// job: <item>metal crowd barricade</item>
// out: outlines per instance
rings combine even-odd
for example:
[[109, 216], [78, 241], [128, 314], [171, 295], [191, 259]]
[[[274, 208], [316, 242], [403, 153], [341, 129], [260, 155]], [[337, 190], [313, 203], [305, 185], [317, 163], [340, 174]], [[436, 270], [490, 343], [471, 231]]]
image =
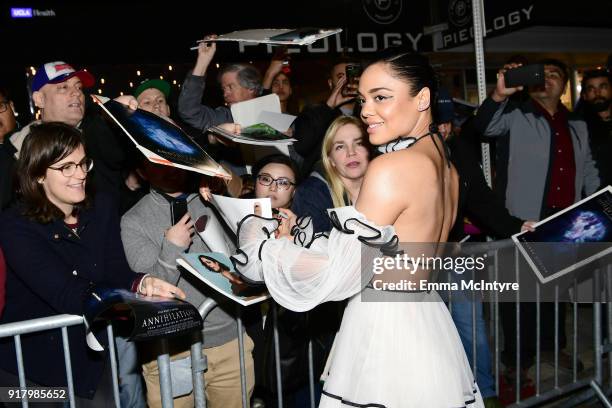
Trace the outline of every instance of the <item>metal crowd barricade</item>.
[[[25, 373], [21, 343], [21, 336], [31, 333], [57, 329], [61, 329], [69, 402], [71, 408], [75, 408], [74, 386], [67, 327], [84, 324], [84, 318], [80, 316], [64, 314], [59, 315], [0, 325], [0, 338], [13, 337], [15, 342], [18, 376], [21, 390], [25, 390], [27, 373]], [[203, 373], [207, 367], [206, 356], [202, 354], [202, 342], [195, 342], [191, 347], [192, 377], [194, 394], [195, 408], [206, 408], [205, 385]], [[157, 359], [159, 368], [161, 399], [162, 407], [167, 408], [173, 407], [170, 361], [167, 339], [161, 339], [162, 351], [167, 351], [159, 355]], [[277, 400], [279, 408], [283, 406], [282, 384], [281, 379], [279, 339], [278, 334], [277, 305], [271, 301], [271, 312], [274, 336], [274, 347], [276, 379]], [[249, 406], [246, 378], [243, 326], [241, 316], [241, 307], [238, 306], [237, 320], [242, 397], [242, 404], [245, 408]], [[120, 407], [118, 371], [112, 324], [108, 324], [107, 329], [114, 401], [116, 406]], [[315, 408], [314, 395], [314, 377], [312, 347], [312, 341], [309, 341], [308, 348], [309, 376], [310, 406]], [[217, 304], [213, 299], [208, 299], [197, 309], [204, 320], [208, 314]], [[22, 407], [28, 408], [29, 404], [26, 397], [22, 402]]]
[[[192, 372], [195, 408], [206, 408], [204, 372], [207, 368], [206, 356], [202, 354], [202, 342], [192, 343], [191, 350]], [[161, 400], [163, 408], [169, 408], [173, 407], [170, 361], [167, 339], [161, 339], [162, 349], [165, 353], [159, 355], [157, 359], [159, 368]], [[278, 407], [283, 407], [283, 394], [280, 361], [280, 348], [278, 330], [278, 307], [275, 302], [271, 301], [271, 318], [273, 326], [277, 401]], [[237, 305], [237, 322], [242, 401], [243, 408], [249, 407], [244, 350], [244, 336], [240, 305]], [[309, 339], [308, 348], [308, 361], [309, 383], [310, 407], [315, 408], [315, 399], [312, 339]], [[214, 300], [209, 298], [197, 309], [204, 320], [217, 304]]]
[[[573, 303], [571, 318], [574, 327], [571, 337], [573, 368], [569, 380], [561, 385], [559, 371], [559, 325], [566, 323], [559, 321], [559, 292], [557, 287], [554, 304], [555, 330], [552, 388], [544, 390], [542, 385], [541, 324], [540, 290], [536, 289], [536, 313], [535, 340], [536, 344], [535, 367], [535, 395], [521, 400], [520, 388], [521, 316], [520, 307], [516, 306], [516, 365], [515, 402], [508, 407], [529, 407], [564, 398], [562, 406], [576, 406], [597, 397], [604, 406], [612, 407], [607, 396], [612, 391], [612, 358], [608, 358], [608, 385], [604, 387], [604, 374], [603, 355], [612, 352], [611, 336], [612, 330], [612, 265], [607, 265], [605, 270], [598, 270], [594, 275], [595, 293], [599, 295], [604, 288], [605, 298], [592, 304], [593, 316], [592, 338], [593, 350], [593, 372], [579, 376], [577, 371], [578, 347], [581, 341], [578, 329], [578, 303]], [[75, 406], [74, 389], [67, 332], [67, 327], [82, 324], [83, 317], [70, 315], [61, 315], [0, 325], [0, 338], [14, 336], [20, 388], [26, 387], [20, 335], [46, 330], [61, 329], [68, 385], [68, 393], [71, 408]], [[476, 346], [476, 302], [472, 297], [472, 346], [473, 358], [470, 362], [477, 381], [476, 367], [480, 358], [491, 358], [497, 394], [500, 393], [501, 352], [500, 305], [496, 292], [489, 306], [489, 336], [492, 349], [492, 356], [478, 355], [479, 350]], [[204, 372], [207, 367], [206, 356], [202, 354], [202, 342], [196, 342], [191, 347], [192, 372], [195, 406], [201, 408], [206, 406]], [[284, 406], [280, 361], [277, 305], [272, 301], [270, 315], [273, 326], [276, 385], [276, 402], [278, 407]], [[168, 408], [173, 406], [170, 364], [170, 357], [167, 352], [158, 356], [162, 407]], [[249, 406], [245, 364], [243, 326], [239, 305], [237, 319], [242, 398], [243, 408]], [[492, 260], [488, 274], [496, 280], [500, 262], [498, 251], [513, 245], [511, 241], [495, 243], [487, 243], [485, 249]], [[117, 377], [117, 368], [112, 328], [110, 323], [107, 328], [115, 404], [119, 407], [119, 393]], [[308, 370], [310, 406], [314, 408], [315, 379], [320, 373], [314, 373], [312, 339], [308, 345]], [[208, 299], [198, 309], [204, 319], [216, 305], [214, 300]], [[607, 309], [607, 330], [608, 338], [604, 343], [602, 333], [602, 303]], [[515, 249], [514, 264], [517, 280], [520, 274], [519, 254]], [[28, 408], [28, 401], [23, 399], [22, 406]], [[452, 295], [449, 300], [449, 309], [453, 307]], [[161, 339], [162, 345], [167, 345], [167, 339]]]
[[[593, 302], [593, 374], [577, 376], [578, 347], [581, 340], [578, 329], [578, 303], [573, 303], [571, 318], [573, 325], [573, 333], [567, 338], [572, 346], [573, 369], [569, 381], [561, 385], [559, 370], [559, 340], [558, 331], [559, 325], [566, 322], [559, 322], [559, 294], [557, 289], [554, 303], [555, 329], [552, 387], [545, 390], [543, 386], [541, 344], [541, 320], [540, 293], [538, 284], [536, 292], [536, 311], [535, 340], [536, 344], [535, 367], [535, 395], [521, 400], [520, 356], [521, 350], [521, 315], [520, 306], [516, 305], [516, 365], [515, 402], [507, 407], [529, 407], [564, 398], [563, 406], [576, 406], [590, 399], [597, 398], [606, 406], [612, 407], [607, 397], [612, 389], [612, 375], [610, 375], [607, 389], [603, 389], [603, 355], [612, 351], [612, 345], [609, 340], [604, 343], [602, 339], [601, 309], [603, 303]], [[476, 300], [472, 297], [472, 346], [473, 358], [470, 365], [478, 382], [476, 368], [480, 358], [491, 358], [496, 392], [500, 394], [501, 355], [502, 351], [500, 323], [500, 303], [497, 291], [490, 300], [488, 334], [492, 352], [491, 356], [478, 355], [479, 350], [476, 346]], [[192, 361], [199, 362], [192, 366], [196, 407], [205, 407], [203, 372], [206, 368], [206, 357], [201, 358], [201, 343], [192, 345]], [[273, 325], [273, 336], [276, 382], [276, 403], [279, 408], [284, 406], [280, 361], [277, 305], [271, 301], [270, 319]], [[612, 332], [612, 266], [608, 264], [602, 285], [600, 274], [595, 274], [596, 291], [603, 287], [606, 293], [605, 304], [608, 310], [607, 321], [607, 334]], [[495, 242], [486, 242], [481, 249], [493, 258], [488, 273], [497, 281], [500, 264], [498, 251], [515, 246], [511, 240]], [[163, 407], [167, 408], [172, 406], [169, 364], [169, 358], [159, 356], [160, 376], [167, 371], [168, 381], [161, 381]], [[238, 323], [243, 407], [248, 407], [242, 323], [238, 306]], [[310, 398], [310, 407], [315, 407], [315, 376], [320, 375], [314, 371], [311, 339], [308, 347], [308, 371]], [[514, 263], [513, 267], [518, 281], [521, 270], [520, 255], [515, 248]], [[211, 300], [207, 300], [200, 308], [203, 319], [216, 304]], [[609, 373], [612, 373], [612, 357], [608, 361]], [[449, 309], [453, 307], [452, 296], [449, 296]], [[167, 370], [161, 366], [167, 366]]]
[[[75, 399], [73, 378], [67, 327], [84, 324], [84, 318], [80, 316], [65, 314], [60, 315], [34, 319], [25, 321], [9, 323], [0, 325], [0, 338], [13, 337], [15, 344], [19, 383], [20, 389], [25, 391], [27, 374], [24, 369], [22, 348], [21, 345], [21, 336], [27, 334], [57, 329], [61, 329], [64, 358], [66, 373], [69, 402], [71, 408], [75, 408]], [[117, 407], [120, 407], [117, 367], [112, 325], [108, 324], [107, 329], [113, 386], [114, 401]], [[29, 404], [27, 396], [22, 401], [22, 407], [27, 408]]]
[[[561, 406], [576, 406], [596, 397], [605, 407], [612, 407], [607, 396], [612, 392], [612, 358], [608, 358], [608, 388], [603, 390], [603, 356], [612, 351], [612, 344], [610, 340], [612, 332], [612, 265], [607, 265], [605, 272], [597, 269], [593, 275], [594, 283], [594, 293], [598, 296], [592, 304], [593, 316], [592, 334], [593, 338], [593, 373], [578, 376], [578, 347], [580, 338], [578, 324], [578, 302], [572, 302], [572, 334], [567, 336], [568, 342], [572, 347], [572, 367], [570, 379], [563, 384], [560, 384], [559, 361], [559, 327], [566, 322], [559, 322], [559, 286], [555, 287], [554, 316], [554, 339], [552, 389], [543, 390], [542, 383], [541, 322], [541, 308], [540, 285], [536, 283], [536, 314], [535, 337], [536, 348], [535, 363], [535, 395], [521, 400], [521, 311], [519, 305], [519, 293], [516, 297], [516, 362], [516, 380], [514, 386], [515, 402], [507, 407], [530, 407], [554, 400], [562, 400]], [[495, 293], [489, 307], [489, 338], [492, 345], [492, 356], [478, 356], [478, 350], [476, 346], [476, 304], [472, 303], [472, 343], [473, 359], [470, 363], [477, 381], [477, 366], [478, 358], [491, 358], [497, 395], [500, 396], [501, 348], [500, 318], [498, 293]], [[482, 252], [486, 252], [489, 257], [493, 257], [488, 273], [491, 280], [498, 280], [499, 264], [499, 251], [506, 248], [514, 247], [514, 269], [518, 283], [522, 265], [519, 261], [522, 257], [511, 240], [482, 244]], [[604, 344], [602, 337], [603, 331], [601, 317], [602, 303], [607, 307], [607, 330], [608, 338]], [[453, 303], [452, 296], [449, 296], [449, 307], [452, 311]], [[601, 298], [601, 288], [605, 288], [605, 298]], [[574, 291], [578, 285], [574, 280]]]

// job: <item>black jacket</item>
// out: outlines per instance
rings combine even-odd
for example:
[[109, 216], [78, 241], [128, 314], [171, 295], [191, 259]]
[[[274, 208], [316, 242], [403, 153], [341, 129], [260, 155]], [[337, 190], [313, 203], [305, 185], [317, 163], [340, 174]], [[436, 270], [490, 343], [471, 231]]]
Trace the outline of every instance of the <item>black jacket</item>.
[[464, 237], [463, 228], [464, 216], [467, 216], [488, 234], [500, 239], [506, 238], [513, 234], [520, 232], [523, 221], [511, 215], [497, 196], [489, 187], [486, 182], [476, 154], [472, 145], [460, 137], [453, 137], [448, 143], [451, 150], [451, 160], [459, 173], [459, 204], [456, 220], [449, 237], [449, 241], [459, 241]]
[[13, 191], [13, 184], [15, 169], [15, 164], [16, 160], [14, 154], [16, 151], [15, 147], [9, 142], [9, 135], [6, 135], [4, 143], [0, 147], [0, 212], [9, 205], [14, 196]]
[[588, 105], [583, 107], [582, 114], [587, 125], [589, 133], [589, 141], [593, 158], [598, 169], [601, 181], [603, 187], [612, 183], [612, 153], [612, 121], [603, 121], [596, 112], [594, 112]]
[[[135, 279], [140, 276], [131, 270], [126, 260], [120, 234], [118, 212], [114, 202], [107, 196], [99, 193], [91, 209], [82, 211], [79, 217], [78, 237], [60, 220], [47, 224], [37, 223], [21, 215], [19, 207], [14, 206], [0, 214], [0, 245], [5, 255], [7, 268], [6, 285], [6, 307], [0, 320], [1, 324], [62, 314], [83, 314], [83, 301], [91, 284], [114, 288], [130, 289]], [[66, 386], [62, 339], [59, 329], [21, 336], [26, 377], [36, 383], [48, 386]], [[108, 359], [108, 354], [90, 351], [85, 342], [85, 330], [83, 325], [68, 328], [73, 376], [77, 395], [87, 398], [93, 397]], [[17, 373], [14, 342], [12, 338], [0, 340], [0, 368], [11, 373]]]

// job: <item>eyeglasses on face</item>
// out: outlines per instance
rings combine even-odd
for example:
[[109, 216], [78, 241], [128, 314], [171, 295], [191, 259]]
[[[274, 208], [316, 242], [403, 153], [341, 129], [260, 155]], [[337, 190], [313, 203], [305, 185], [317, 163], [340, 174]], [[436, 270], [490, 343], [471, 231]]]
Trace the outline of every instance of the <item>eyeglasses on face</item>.
[[279, 190], [286, 190], [290, 189], [290, 187], [295, 185], [295, 183], [284, 177], [274, 178], [269, 175], [262, 174], [257, 176], [258, 183], [264, 186], [271, 186], [274, 182]]
[[62, 175], [66, 177], [72, 177], [75, 173], [78, 166], [81, 169], [83, 173], [87, 173], [92, 170], [93, 166], [93, 160], [89, 158], [84, 158], [81, 162], [77, 163], [72, 162], [66, 163], [59, 167], [50, 167], [48, 168], [57, 171], [61, 171]]

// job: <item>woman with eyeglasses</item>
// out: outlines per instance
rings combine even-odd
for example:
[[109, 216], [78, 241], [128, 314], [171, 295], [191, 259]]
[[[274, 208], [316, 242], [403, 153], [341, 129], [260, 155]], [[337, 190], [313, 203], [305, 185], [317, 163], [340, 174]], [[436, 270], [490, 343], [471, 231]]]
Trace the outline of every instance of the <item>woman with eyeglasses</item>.
[[[17, 186], [19, 199], [15, 205], [0, 215], [0, 246], [4, 251], [7, 267], [6, 307], [0, 324], [15, 322], [61, 314], [83, 315], [84, 301], [99, 287], [127, 289], [148, 296], [185, 297], [182, 290], [164, 281], [148, 275], [134, 273], [127, 264], [120, 236], [118, 212], [112, 199], [102, 194], [93, 197], [87, 193], [88, 174], [93, 168], [93, 161], [86, 156], [81, 132], [73, 127], [57, 121], [32, 126], [29, 135], [25, 138], [17, 165]], [[68, 328], [73, 376], [76, 394], [86, 406], [99, 406], [112, 399], [108, 355], [88, 350], [85, 340], [85, 327], [79, 325]], [[47, 331], [22, 337], [26, 378], [31, 385], [62, 386], [67, 385], [62, 348], [62, 340], [57, 331]], [[0, 385], [18, 385], [14, 341], [0, 341]]]
[[281, 154], [276, 154], [263, 157], [253, 168], [253, 174], [255, 178], [255, 198], [270, 198], [272, 209], [285, 209], [290, 208], [296, 189], [298, 182], [297, 176], [299, 173], [295, 164], [289, 157]]

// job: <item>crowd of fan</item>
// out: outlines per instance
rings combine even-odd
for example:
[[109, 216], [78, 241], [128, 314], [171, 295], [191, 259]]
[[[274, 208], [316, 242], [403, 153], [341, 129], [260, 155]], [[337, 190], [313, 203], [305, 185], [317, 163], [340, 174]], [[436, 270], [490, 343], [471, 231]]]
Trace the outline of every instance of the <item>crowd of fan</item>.
[[[347, 59], [329, 65], [329, 99], [299, 112], [289, 132], [296, 140], [285, 154], [274, 151], [255, 162], [246, 162], [240, 147], [206, 131], [213, 125], [235, 131], [230, 105], [271, 93], [278, 94], [284, 113], [292, 96], [291, 75], [283, 71], [283, 58], [274, 58], [264, 76], [252, 65], [240, 63], [223, 65], [218, 77], [226, 105], [215, 107], [202, 104], [207, 72], [216, 52], [215, 42], [201, 42], [196, 64], [183, 81], [176, 108], [168, 105], [171, 86], [163, 80], [144, 80], [131, 96], [117, 97], [119, 102], [157, 114], [186, 128], [198, 143], [233, 174], [232, 181], [222, 181], [150, 162], [137, 152], [122, 131], [108, 121], [83, 92], [96, 83], [92, 75], [62, 62], [48, 62], [38, 69], [32, 84], [32, 101], [40, 111], [40, 120], [20, 125], [9, 93], [0, 88], [0, 203], [2, 207], [0, 230], [0, 324], [65, 313], [82, 314], [81, 300], [93, 283], [148, 293], [175, 287], [197, 307], [209, 296], [220, 303], [206, 318], [202, 344], [209, 363], [205, 376], [207, 399], [211, 407], [239, 407], [242, 403], [235, 309], [205, 287], [182, 274], [175, 261], [181, 253], [211, 252], [195, 232], [194, 221], [205, 215], [214, 220], [218, 215], [206, 200], [210, 192], [235, 197], [269, 197], [274, 209], [289, 209], [299, 216], [312, 216], [316, 233], [332, 230], [326, 209], [354, 204], [369, 162], [376, 154], [369, 144], [356, 100], [356, 87], [346, 76]], [[458, 241], [465, 236], [464, 219], [488, 235], [502, 240], [611, 183], [612, 135], [610, 73], [602, 68], [584, 71], [579, 104], [571, 111], [560, 102], [570, 73], [562, 61], [544, 59], [545, 86], [527, 89], [506, 88], [503, 73], [520, 65], [513, 62], [500, 69], [496, 87], [475, 113], [459, 115], [448, 91], [438, 94], [436, 122], [451, 151], [451, 159], [460, 174], [462, 198], [451, 238]], [[315, 376], [321, 373], [342, 313], [342, 304], [323, 304], [307, 315], [280, 309], [279, 318], [283, 364], [285, 396], [292, 406], [307, 405], [307, 340], [315, 339]], [[145, 406], [161, 406], [156, 343], [135, 345], [117, 337], [123, 406]], [[274, 390], [271, 330], [258, 306], [245, 311], [247, 389], [255, 404], [272, 403]], [[451, 310], [470, 362], [475, 340], [479, 354], [476, 368], [479, 387], [484, 398], [494, 402], [496, 395], [482, 305], [476, 304], [476, 338], [472, 338], [472, 303]], [[81, 328], [70, 328], [73, 344], [73, 368], [77, 395], [100, 406], [111, 389], [104, 360], [85, 349]], [[61, 348], [61, 339], [45, 332], [24, 338], [26, 375], [31, 384], [64, 385], [63, 357], [46, 351]], [[503, 305], [501, 312], [505, 338], [503, 359], [506, 377], [511, 382], [520, 375], [522, 385], [529, 385], [528, 370], [536, 353], [533, 336], [521, 335], [521, 372], [514, 369], [516, 344], [515, 305]], [[482, 140], [497, 144], [495, 192], [488, 187], [479, 166], [478, 145]], [[0, 384], [17, 384], [14, 344], [4, 339], [0, 343]], [[554, 351], [554, 309], [545, 304], [542, 309], [542, 351]], [[534, 304], [521, 304], [521, 330], [528, 334], [535, 329]], [[170, 342], [172, 359], [178, 361], [188, 356], [190, 339], [176, 339]], [[177, 223], [172, 222], [171, 207], [183, 203], [188, 211]], [[235, 236], [228, 230], [222, 238], [229, 254], [236, 249]], [[176, 406], [193, 406], [193, 393], [175, 396]], [[562, 323], [558, 332], [560, 350], [567, 346]], [[571, 357], [562, 351], [559, 364], [571, 367]], [[560, 320], [565, 320], [564, 307], [560, 307]]]

